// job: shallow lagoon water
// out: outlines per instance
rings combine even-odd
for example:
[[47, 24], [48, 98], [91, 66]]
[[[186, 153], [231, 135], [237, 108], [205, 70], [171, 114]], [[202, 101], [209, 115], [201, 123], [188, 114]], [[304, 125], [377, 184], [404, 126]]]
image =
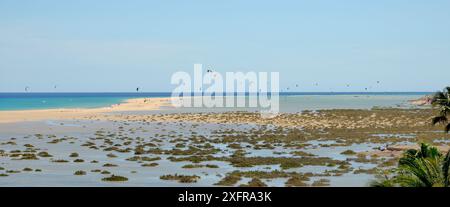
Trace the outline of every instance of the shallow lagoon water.
[[[0, 177], [0, 186], [213, 186], [228, 174], [234, 171], [259, 171], [270, 172], [274, 170], [284, 170], [278, 165], [257, 165], [250, 167], [236, 167], [227, 162], [217, 160], [201, 162], [202, 165], [211, 164], [220, 168], [183, 168], [184, 165], [193, 163], [187, 161], [174, 162], [167, 159], [172, 155], [147, 155], [152, 157], [161, 156], [161, 160], [152, 161], [159, 164], [155, 167], [141, 167], [142, 163], [127, 161], [126, 159], [134, 156], [133, 151], [124, 153], [111, 152], [118, 157], [108, 157], [109, 151], [91, 149], [80, 146], [87, 141], [95, 142], [98, 147], [105, 140], [95, 140], [96, 132], [100, 130], [110, 132], [146, 142], [158, 139], [156, 143], [161, 150], [174, 150], [174, 143], [170, 141], [177, 138], [185, 139], [188, 146], [192, 144], [191, 138], [200, 136], [210, 140], [218, 139], [221, 130], [235, 130], [235, 135], [259, 128], [253, 124], [208, 124], [117, 121], [46, 120], [38, 122], [28, 122], [0, 125], [0, 143], [4, 143], [14, 138], [17, 145], [0, 145], [0, 150], [10, 151], [15, 150], [25, 150], [24, 144], [31, 144], [38, 150], [48, 151], [54, 157], [35, 160], [14, 160], [10, 157], [0, 156], [0, 166], [6, 170], [0, 170], [0, 174], [10, 170], [19, 170], [19, 173], [11, 173], [6, 177]], [[296, 113], [305, 110], [312, 110], [344, 108], [369, 109], [373, 107], [410, 107], [406, 101], [420, 97], [416, 95], [385, 96], [381, 95], [344, 95], [334, 96], [306, 95], [280, 97], [282, 112], [289, 112]], [[335, 146], [336, 140], [319, 139], [305, 142], [306, 146], [300, 151], [312, 154], [316, 157], [327, 157], [337, 161], [346, 161], [357, 156], [340, 154], [346, 150], [351, 150], [357, 153], [370, 151], [387, 143], [356, 143], [345, 146]], [[338, 176], [314, 176], [304, 183], [311, 184], [318, 179], [328, 179], [331, 186], [366, 186], [375, 176], [370, 174], [355, 174], [351, 171]], [[298, 150], [276, 145], [271, 149], [261, 149], [247, 148], [245, 143], [240, 145], [245, 149], [247, 157], [271, 157], [275, 158], [294, 157], [291, 152]], [[305, 165], [300, 167], [285, 169], [286, 172], [292, 172], [320, 174], [337, 169], [337, 166]], [[140, 112], [116, 112], [120, 114], [147, 114], [193, 112], [210, 112], [212, 109], [202, 108], [184, 108], [180, 109], [166, 108], [161, 110]], [[176, 181], [161, 180], [160, 176], [175, 173], [186, 175], [196, 175], [202, 177], [195, 183], [180, 183]], [[107, 170], [116, 175], [121, 175], [130, 179], [126, 182], [105, 182], [100, 179], [109, 176], [90, 171], [96, 169]], [[227, 143], [211, 143], [211, 146], [219, 151], [213, 156], [222, 157], [229, 157], [237, 150], [229, 148]], [[384, 140], [392, 136], [404, 139], [403, 144], [412, 144], [408, 140], [416, 137], [412, 134], [376, 134], [373, 136]], [[59, 144], [49, 144], [50, 138], [38, 139], [33, 134], [54, 135], [59, 138], [68, 138]], [[371, 169], [377, 167], [377, 164], [348, 161], [353, 169]], [[284, 186], [287, 178], [262, 179], [268, 186]], [[81, 163], [74, 163], [75, 158], [68, 157], [73, 152], [77, 152], [85, 162]], [[42, 172], [27, 172], [21, 170], [28, 167], [34, 169], [42, 169]], [[236, 185], [244, 184], [252, 179], [244, 176]], [[87, 175], [81, 176], [73, 175], [76, 170], [86, 171]], [[65, 163], [55, 163], [50, 159], [64, 159], [71, 162]], [[242, 110], [234, 108], [230, 109], [213, 109], [216, 112]], [[113, 163], [119, 167], [102, 167], [106, 163]], [[114, 143], [119, 143], [123, 144], [124, 140], [113, 139]], [[136, 147], [135, 141], [129, 147]], [[96, 159], [99, 163], [89, 163]], [[256, 109], [252, 108], [244, 110], [254, 111]], [[266, 129], [271, 129], [269, 124]], [[123, 127], [122, 132], [118, 127]], [[184, 150], [188, 148], [178, 148]]]
[[[0, 157], [1, 166], [8, 170], [21, 170], [25, 168], [42, 169], [42, 172], [27, 172], [13, 173], [6, 177], [0, 177], [0, 185], [5, 186], [211, 186], [219, 181], [229, 173], [237, 170], [244, 171], [265, 171], [282, 170], [279, 165], [258, 165], [251, 167], [234, 167], [227, 162], [217, 161], [207, 161], [200, 164], [214, 164], [220, 168], [200, 168], [186, 169], [181, 167], [192, 162], [174, 162], [167, 160], [170, 155], [147, 155], [153, 157], [159, 156], [163, 159], [154, 162], [160, 164], [155, 167], [141, 167], [142, 163], [130, 162], [125, 159], [134, 156], [133, 152], [123, 153], [111, 152], [118, 156], [113, 158], [107, 157], [108, 152], [79, 146], [88, 141], [95, 142], [94, 135], [97, 130], [109, 131], [114, 132], [119, 126], [124, 127], [125, 136], [141, 138], [148, 141], [157, 137], [162, 141], [158, 143], [160, 149], [173, 149], [173, 144], [163, 138], [169, 135], [173, 138], [180, 136], [187, 139], [195, 130], [195, 134], [213, 138], [212, 133], [220, 129], [237, 129], [246, 130], [257, 127], [253, 125], [243, 126], [216, 124], [197, 125], [194, 130], [191, 124], [168, 123], [164, 124], [154, 123], [139, 124], [133, 123], [125, 125], [119, 122], [91, 121], [43, 121], [23, 123], [25, 125], [20, 134], [17, 130], [12, 133], [1, 133], [0, 144], [9, 141], [11, 137], [15, 137], [17, 145], [1, 145], [0, 149], [7, 151], [14, 150], [25, 150], [24, 144], [32, 144], [38, 151], [42, 150], [47, 151], [54, 157], [35, 160], [13, 160], [9, 157]], [[380, 144], [354, 144], [350, 146], [323, 147], [319, 144], [333, 144], [335, 141], [325, 141], [316, 140], [307, 142], [309, 146], [302, 150], [320, 157], [329, 157], [336, 160], [345, 160], [352, 156], [340, 155], [341, 152], [347, 149], [351, 149], [358, 152], [371, 150]], [[330, 176], [324, 177], [330, 180], [330, 186], [350, 185], [355, 186], [366, 186], [369, 179], [365, 179], [359, 174], [347, 173], [337, 177]], [[272, 149], [246, 149], [248, 157], [293, 157], [289, 153], [294, 150], [279, 147]], [[202, 177], [195, 183], [179, 183], [175, 181], [169, 181], [158, 179], [162, 175], [174, 173], [188, 175], [196, 175]], [[315, 173], [323, 173], [328, 170], [336, 169], [336, 167], [308, 165], [297, 168], [286, 169], [286, 172]], [[90, 172], [95, 169], [108, 170], [113, 174], [128, 177], [128, 182], [106, 182], [100, 180], [108, 175]], [[227, 148], [227, 145], [219, 143], [212, 143], [213, 147], [221, 150], [213, 156], [230, 156], [234, 150]], [[55, 144], [46, 143], [52, 140], [47, 138], [39, 139], [31, 135], [38, 133], [48, 135], [55, 135], [59, 138], [66, 137], [65, 141]], [[275, 179], [263, 179], [270, 186], [284, 186], [285, 179], [273, 178]], [[352, 162], [352, 167], [356, 169], [360, 168], [369, 169], [377, 166], [372, 164]], [[82, 163], [73, 163], [74, 158], [68, 157], [71, 152], [77, 152], [80, 158], [86, 161]], [[76, 170], [86, 171], [88, 175], [80, 176], [73, 175]], [[52, 159], [64, 159], [70, 161], [67, 163], [59, 163], [51, 162]], [[119, 167], [102, 167], [106, 163], [113, 163]], [[250, 178], [243, 178], [237, 185], [247, 183]], [[312, 183], [317, 177], [313, 177], [308, 183]], [[93, 160], [99, 163], [89, 163]], [[2, 129], [8, 126], [2, 125]]]
[[[279, 112], [284, 113], [299, 113], [306, 110], [314, 111], [316, 110], [339, 109], [370, 109], [374, 107], [387, 108], [409, 108], [414, 107], [408, 101], [417, 99], [423, 96], [414, 94], [408, 95], [369, 95], [299, 95], [279, 96]], [[169, 106], [162, 107], [162, 110], [134, 112], [125, 112], [125, 114], [146, 114], [169, 113], [208, 113], [212, 112], [215, 113], [235, 111], [239, 111], [258, 112], [262, 110], [271, 108], [249, 107], [249, 99], [258, 99], [254, 97], [235, 97], [235, 104], [239, 98], [248, 105], [244, 107], [216, 107], [212, 108], [204, 107], [185, 107], [177, 108]], [[224, 101], [225, 103], [226, 99], [231, 97], [225, 97]], [[201, 98], [192, 98], [198, 100]]]

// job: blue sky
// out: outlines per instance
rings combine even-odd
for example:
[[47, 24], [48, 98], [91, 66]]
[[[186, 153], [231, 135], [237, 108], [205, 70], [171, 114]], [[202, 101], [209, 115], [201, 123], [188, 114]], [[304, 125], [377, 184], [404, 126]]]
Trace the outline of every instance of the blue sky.
[[34, 91], [82, 92], [105, 91], [132, 91], [139, 85], [143, 91], [171, 91], [175, 86], [169, 84], [172, 73], [181, 70], [192, 72], [194, 63], [201, 63], [220, 72], [233, 71], [280, 71], [281, 87], [286, 88], [299, 84], [298, 91], [363, 91], [367, 87], [371, 91], [434, 91], [450, 84], [450, 1], [387, 0], [369, 1], [352, 0], [270, 1], [242, 1], [238, 0], [222, 1], [102, 1], [0, 0], [0, 92], [22, 92], [27, 85]]

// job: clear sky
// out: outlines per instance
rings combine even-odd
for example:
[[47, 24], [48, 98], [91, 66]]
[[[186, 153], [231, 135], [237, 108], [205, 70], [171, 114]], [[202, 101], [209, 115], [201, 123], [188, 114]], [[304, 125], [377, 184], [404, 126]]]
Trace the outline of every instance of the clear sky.
[[74, 1], [46, 0], [0, 0], [0, 92], [22, 92], [26, 86], [32, 87], [32, 91], [93, 92], [133, 91], [139, 85], [143, 91], [170, 91], [176, 86], [170, 85], [170, 76], [176, 71], [182, 70], [192, 72], [194, 63], [201, 63], [219, 72], [232, 71], [280, 71], [281, 87], [301, 91], [363, 91], [367, 87], [371, 91], [434, 91], [450, 84], [450, 0], [385, 0], [367, 1], [355, 0], [265, 1], [259, 0], [195, 1], [175, 0], [147, 1], [81, 0]]

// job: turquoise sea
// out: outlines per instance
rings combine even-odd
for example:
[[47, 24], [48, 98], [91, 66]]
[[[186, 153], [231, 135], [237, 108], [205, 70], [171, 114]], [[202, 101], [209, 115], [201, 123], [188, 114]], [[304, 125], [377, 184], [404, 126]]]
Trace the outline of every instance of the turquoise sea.
[[[288, 112], [304, 110], [311, 110], [337, 108], [371, 108], [375, 106], [382, 107], [398, 107], [406, 105], [408, 100], [416, 99], [431, 93], [431, 92], [333, 92], [291, 92], [289, 93], [280, 93], [280, 111]], [[172, 93], [166, 92], [156, 92], [152, 93], [0, 93], [0, 111], [17, 110], [47, 109], [64, 108], [91, 108], [104, 107], [119, 103], [131, 98], [148, 97], [170, 97]]]
[[11, 110], [23, 110], [44, 109], [67, 108], [94, 108], [110, 106], [124, 101], [131, 98], [148, 97], [169, 97], [171, 93], [0, 93], [0, 111]]

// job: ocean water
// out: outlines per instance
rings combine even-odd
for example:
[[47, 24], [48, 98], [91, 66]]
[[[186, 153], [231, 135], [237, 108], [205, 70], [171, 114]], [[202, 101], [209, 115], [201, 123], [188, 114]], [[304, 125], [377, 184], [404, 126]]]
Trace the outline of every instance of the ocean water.
[[147, 97], [169, 97], [171, 93], [0, 93], [0, 111], [19, 110], [48, 109], [71, 108], [94, 108], [111, 106], [111, 105], [123, 102], [128, 99], [132, 98]]
[[[352, 93], [348, 92], [339, 93], [337, 92], [331, 93], [323, 92], [321, 93], [293, 92], [287, 93], [280, 93], [280, 112], [295, 112], [305, 110], [334, 109], [334, 108], [343, 109], [365, 109], [375, 107], [408, 107], [408, 100], [416, 99], [431, 93], [423, 92], [356, 92]], [[159, 93], [0, 93], [0, 111], [17, 110], [49, 109], [64, 108], [90, 108], [105, 107], [122, 102], [130, 98], [149, 97], [170, 97], [172, 93], [166, 92]], [[215, 108], [211, 109], [201, 108], [197, 109], [193, 108], [181, 108], [174, 111], [186, 110], [191, 111], [221, 111], [234, 110], [229, 108]]]

